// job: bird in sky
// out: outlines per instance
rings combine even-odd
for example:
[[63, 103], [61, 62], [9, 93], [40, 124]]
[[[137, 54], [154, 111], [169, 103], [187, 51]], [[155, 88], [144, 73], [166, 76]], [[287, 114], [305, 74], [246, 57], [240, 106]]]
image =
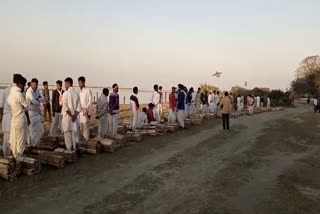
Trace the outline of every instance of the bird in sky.
[[222, 72], [218, 72], [218, 70], [216, 73], [211, 76], [219, 78], [221, 76]]

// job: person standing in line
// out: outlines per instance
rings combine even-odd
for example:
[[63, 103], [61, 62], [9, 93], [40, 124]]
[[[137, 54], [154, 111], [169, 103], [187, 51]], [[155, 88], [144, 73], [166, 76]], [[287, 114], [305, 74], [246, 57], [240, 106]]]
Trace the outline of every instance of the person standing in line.
[[271, 106], [271, 101], [269, 97], [267, 99], [267, 108], [270, 108]]
[[185, 114], [185, 95], [186, 97], [184, 90], [184, 86], [181, 84], [178, 85], [179, 90], [178, 97], [178, 102], [177, 106], [178, 110], [177, 116], [180, 127], [183, 129], [185, 128], [184, 124]]
[[108, 88], [104, 88], [102, 91], [102, 95], [98, 98], [96, 108], [96, 118], [98, 121], [98, 128], [97, 139], [100, 139], [105, 137], [108, 132], [109, 128], [108, 125], [108, 102], [109, 90]]
[[184, 95], [185, 99], [185, 108], [184, 115], [185, 115], [184, 119], [186, 119], [188, 117], [189, 107], [187, 97], [188, 90], [186, 86], [183, 86], [183, 92], [185, 96]]
[[14, 74], [13, 77], [13, 84], [5, 89], [1, 95], [0, 100], [0, 122], [2, 122], [3, 142], [3, 154], [5, 157], [10, 155], [11, 154], [10, 145], [10, 135], [11, 123], [12, 115], [11, 108], [8, 102], [8, 98], [12, 87], [17, 85], [16, 84], [17, 80], [23, 76], [19, 74]]
[[76, 150], [76, 144], [79, 139], [78, 132], [79, 125], [78, 124], [78, 116], [81, 110], [80, 97], [73, 87], [73, 80], [69, 77], [65, 79], [65, 88], [67, 90], [63, 93], [62, 98], [62, 111], [61, 109], [62, 118], [61, 127], [64, 134], [64, 139], [67, 150], [71, 151], [72, 150]]
[[10, 131], [10, 146], [14, 159], [18, 156], [22, 156], [28, 139], [28, 126], [30, 125], [30, 121], [27, 109], [29, 105], [29, 103], [26, 99], [23, 93], [27, 81], [24, 77], [20, 76], [16, 76], [16, 86], [12, 86], [7, 100], [10, 107], [12, 115]]
[[201, 99], [201, 88], [198, 88], [198, 90], [196, 94], [195, 101], [196, 108], [195, 113], [198, 114], [200, 113], [201, 101], [200, 97]]
[[256, 108], [260, 108], [261, 100], [260, 96], [258, 95], [257, 94], [256, 101]]
[[244, 108], [244, 104], [245, 102], [244, 97], [241, 93], [241, 101], [240, 106], [241, 110], [240, 110], [241, 112]]
[[249, 112], [249, 115], [253, 116], [254, 112], [254, 110], [253, 112], [255, 102], [253, 97], [251, 96], [253, 95], [249, 95], [248, 99], [247, 100], [247, 104]]
[[237, 98], [237, 111], [240, 112], [241, 112], [241, 95], [239, 94]]
[[159, 102], [159, 113], [160, 119], [162, 117], [163, 113], [163, 105], [162, 107], [163, 99], [163, 93], [162, 88], [163, 90], [162, 86], [159, 86], [160, 101]]
[[177, 113], [176, 112], [177, 103], [176, 100], [176, 88], [174, 87], [172, 87], [172, 90], [170, 94], [169, 95], [169, 109], [168, 122], [174, 123], [175, 122], [176, 122]]
[[130, 97], [130, 119], [131, 127], [132, 131], [135, 131], [137, 126], [137, 122], [139, 110], [139, 106], [140, 107], [137, 95], [138, 95], [138, 87], [134, 87], [133, 89], [133, 93]]
[[213, 95], [211, 91], [210, 90], [208, 97], [209, 107], [208, 111], [211, 113], [214, 112], [214, 93]]
[[229, 96], [231, 102], [232, 112], [234, 111], [234, 97], [232, 93], [230, 91]]
[[62, 82], [63, 81], [60, 80], [56, 81], [56, 91], [55, 89], [52, 93], [52, 111], [53, 121], [51, 125], [49, 136], [55, 136], [61, 134], [62, 134], [61, 127], [61, 119], [62, 101], [62, 95], [64, 92], [62, 89]]
[[191, 115], [196, 114], [196, 98], [197, 94], [192, 87], [192, 102], [191, 106], [192, 110], [190, 114]]
[[161, 121], [160, 114], [160, 95], [158, 85], [154, 85], [154, 92], [152, 96], [151, 103], [155, 104], [154, 105], [154, 116], [158, 123], [159, 125]]
[[294, 94], [291, 94], [290, 99], [292, 109], [294, 106], [295, 98]]
[[90, 137], [90, 121], [92, 113], [92, 94], [90, 89], [86, 87], [86, 81], [85, 77], [82, 76], [78, 78], [78, 82], [80, 89], [80, 100], [81, 110], [79, 118], [80, 124], [80, 129], [81, 133], [85, 139], [86, 140], [88, 141]]
[[43, 104], [44, 110], [44, 121], [48, 121], [47, 118], [47, 112], [49, 116], [49, 121], [51, 124], [52, 120], [51, 113], [50, 96], [50, 92], [48, 87], [48, 83], [49, 82], [45, 81], [44, 80], [43, 85], [44, 88], [42, 92], [43, 94], [44, 100]]
[[148, 124], [147, 109], [145, 108], [143, 108], [141, 112], [138, 113], [137, 126], [138, 129], [141, 129], [143, 124]]
[[317, 112], [319, 115], [320, 111], [320, 96], [318, 96], [317, 99]]
[[45, 98], [43, 97], [38, 89], [38, 80], [34, 77], [31, 81], [31, 87], [27, 90], [26, 97], [27, 101], [31, 104], [30, 105], [28, 109], [28, 113], [30, 118], [31, 123], [29, 127], [30, 141], [31, 145], [33, 146], [37, 145], [40, 141], [43, 134], [44, 134], [44, 130], [41, 117], [41, 103], [45, 103]]
[[119, 98], [118, 91], [119, 93], [119, 88], [117, 84], [113, 84], [112, 88], [113, 90], [109, 97], [109, 113], [111, 117], [110, 122], [111, 122], [110, 126], [110, 130], [111, 134], [113, 137], [117, 135], [119, 120], [119, 108], [120, 110]]
[[225, 92], [225, 95], [223, 99], [222, 100], [221, 99], [220, 106], [222, 113], [223, 126], [223, 130], [229, 130], [229, 120], [232, 109], [232, 105], [231, 100], [229, 96], [228, 92]]
[[194, 107], [193, 109], [193, 103], [194, 103], [192, 99], [192, 96], [194, 91], [192, 87], [191, 87], [188, 92], [187, 95], [187, 99], [188, 109], [187, 116], [188, 116], [192, 115], [193, 111]]
[[208, 93], [209, 92], [205, 91], [206, 92], [201, 94], [202, 110], [202, 112], [205, 116], [208, 112], [208, 108], [209, 106], [208, 99]]

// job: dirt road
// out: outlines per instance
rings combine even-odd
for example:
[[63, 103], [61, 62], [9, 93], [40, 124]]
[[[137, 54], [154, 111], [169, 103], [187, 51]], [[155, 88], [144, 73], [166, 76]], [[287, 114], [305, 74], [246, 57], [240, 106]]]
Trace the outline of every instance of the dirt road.
[[276, 112], [244, 117], [232, 121], [232, 131], [222, 133], [219, 120], [206, 121], [201, 127], [195, 127], [186, 131], [155, 138], [150, 137], [145, 139], [141, 144], [121, 149], [116, 154], [105, 154], [97, 156], [84, 156], [76, 163], [62, 170], [55, 170], [51, 168], [45, 168], [40, 175], [29, 177], [25, 176], [11, 183], [0, 181], [0, 213], [39, 213], [43, 214], [56, 213], [107, 213], [154, 214], [158, 213], [191, 214], [201, 213], [220, 214], [249, 214], [253, 213], [266, 214], [289, 214], [320, 213], [320, 116], [312, 114], [304, 105], [281, 112]]

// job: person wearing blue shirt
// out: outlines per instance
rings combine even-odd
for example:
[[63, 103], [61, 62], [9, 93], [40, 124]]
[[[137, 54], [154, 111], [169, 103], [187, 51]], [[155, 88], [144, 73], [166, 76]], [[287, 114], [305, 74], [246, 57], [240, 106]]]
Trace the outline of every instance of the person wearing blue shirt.
[[177, 117], [181, 128], [184, 128], [185, 109], [186, 95], [185, 97], [184, 86], [180, 84], [178, 86], [179, 90], [178, 97], [178, 106], [177, 104], [178, 110]]

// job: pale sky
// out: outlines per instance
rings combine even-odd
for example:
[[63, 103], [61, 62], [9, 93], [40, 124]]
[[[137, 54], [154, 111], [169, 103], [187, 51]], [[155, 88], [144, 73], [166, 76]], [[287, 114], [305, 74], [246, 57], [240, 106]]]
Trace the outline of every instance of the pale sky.
[[[37, 77], [40, 81], [47, 80], [53, 83], [58, 79], [63, 79], [69, 76], [76, 78], [80, 75], [87, 76], [87, 86], [109, 86], [115, 82], [119, 83], [120, 87], [131, 87], [136, 85], [144, 89], [151, 89], [155, 82], [167, 88], [180, 83], [196, 87], [201, 83], [214, 84], [226, 89], [234, 85], [244, 86], [246, 80], [251, 88], [256, 86], [285, 89], [293, 78], [295, 70], [304, 56], [320, 54], [320, 0], [314, 0], [188, 0], [56, 0], [0, 0], [0, 62], [1, 82], [9, 82], [13, 73], [22, 73], [28, 78]], [[224, 72], [219, 80], [210, 76], [217, 70]]]

